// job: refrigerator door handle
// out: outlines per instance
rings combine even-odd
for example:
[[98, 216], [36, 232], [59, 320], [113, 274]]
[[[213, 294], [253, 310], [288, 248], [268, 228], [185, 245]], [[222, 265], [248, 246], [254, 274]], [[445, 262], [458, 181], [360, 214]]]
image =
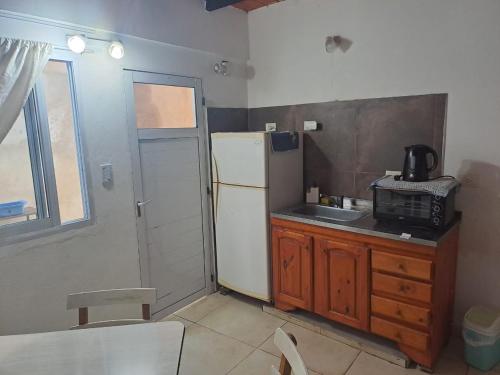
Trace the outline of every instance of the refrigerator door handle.
[[213, 195], [214, 203], [214, 218], [216, 223], [217, 221], [219, 201], [219, 174], [217, 161], [212, 150], [212, 166], [215, 176], [215, 181], [213, 181], [214, 189]]

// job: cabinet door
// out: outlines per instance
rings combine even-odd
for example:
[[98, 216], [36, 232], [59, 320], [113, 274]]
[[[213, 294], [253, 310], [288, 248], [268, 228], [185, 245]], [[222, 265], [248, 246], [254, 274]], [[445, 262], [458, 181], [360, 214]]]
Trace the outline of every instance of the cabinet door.
[[272, 232], [273, 246], [273, 285], [274, 297], [277, 307], [280, 307], [280, 303], [284, 307], [297, 307], [308, 310], [312, 310], [312, 285], [313, 279], [312, 266], [312, 237], [302, 233], [275, 227]]
[[315, 312], [325, 317], [351, 326], [360, 329], [368, 330], [369, 324], [369, 248], [327, 239], [320, 239], [315, 245]]

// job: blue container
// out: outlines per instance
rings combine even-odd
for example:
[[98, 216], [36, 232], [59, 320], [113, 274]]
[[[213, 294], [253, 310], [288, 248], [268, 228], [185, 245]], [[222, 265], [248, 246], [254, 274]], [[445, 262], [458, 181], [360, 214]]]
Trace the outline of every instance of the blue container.
[[[478, 341], [474, 341], [465, 339], [465, 359], [468, 364], [482, 371], [489, 371], [499, 363], [500, 359], [500, 338], [493, 344], [487, 345], [489, 344], [483, 345]], [[464, 333], [464, 336], [470, 336], [470, 332], [468, 333]]]
[[0, 217], [7, 217], [11, 216], [22, 215], [24, 212], [24, 208], [27, 203], [28, 202], [24, 200], [21, 200], [17, 201], [4, 203], [0, 203]]
[[465, 343], [465, 358], [467, 363], [472, 366], [483, 371], [488, 371], [493, 368], [496, 364], [500, 362], [500, 311], [493, 309], [480, 306], [477, 306], [470, 309], [465, 315], [463, 327], [463, 335]]

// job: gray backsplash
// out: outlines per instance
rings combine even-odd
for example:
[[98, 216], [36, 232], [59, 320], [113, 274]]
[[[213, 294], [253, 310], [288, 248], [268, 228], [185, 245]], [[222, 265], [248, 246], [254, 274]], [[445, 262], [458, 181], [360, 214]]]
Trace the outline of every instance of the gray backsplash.
[[207, 120], [209, 133], [222, 132], [237, 132], [248, 131], [249, 128], [248, 123], [248, 109], [244, 108], [213, 108], [211, 107], [207, 109]]
[[[404, 147], [413, 144], [427, 144], [435, 148], [439, 155], [443, 155], [447, 98], [447, 94], [433, 94], [429, 95], [343, 101], [248, 109], [208, 108], [208, 122], [210, 131], [247, 131], [246, 125], [250, 131], [264, 130], [267, 122], [277, 123], [278, 131], [291, 130], [303, 131], [303, 121], [309, 120], [316, 121], [321, 124], [321, 130], [313, 132], [306, 132], [304, 136], [304, 174], [306, 187], [315, 183], [319, 186], [322, 193], [333, 195], [343, 195], [360, 198], [372, 198], [368, 187], [370, 182], [383, 175], [386, 170], [401, 170], [404, 158]], [[442, 157], [438, 168], [434, 175], [442, 174]], [[249, 115], [245, 121], [245, 110]]]

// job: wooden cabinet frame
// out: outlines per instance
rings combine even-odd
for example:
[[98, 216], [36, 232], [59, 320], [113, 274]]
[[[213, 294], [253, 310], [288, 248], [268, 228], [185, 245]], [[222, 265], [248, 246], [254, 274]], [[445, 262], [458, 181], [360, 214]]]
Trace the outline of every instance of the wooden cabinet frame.
[[312, 237], [301, 233], [280, 228], [273, 228], [272, 232], [273, 252], [273, 270], [275, 277], [273, 277], [273, 290], [274, 300], [277, 306], [284, 310], [288, 310], [298, 307], [307, 310], [312, 310], [313, 302], [313, 275], [312, 271], [313, 263]]
[[369, 330], [369, 248], [360, 245], [343, 242], [329, 238], [316, 238], [315, 245], [314, 278], [315, 312], [329, 319], [363, 330]]
[[[435, 246], [430, 246], [360, 234], [287, 220], [273, 218], [273, 284], [276, 307], [283, 310], [303, 309], [311, 311], [335, 321], [388, 338], [398, 343], [400, 350], [424, 368], [432, 370], [451, 333], [454, 300], [459, 231], [458, 225], [450, 229]], [[279, 279], [282, 261], [277, 253], [284, 239], [290, 241], [291, 251], [302, 255], [291, 277], [299, 277], [298, 285], [294, 286], [295, 290], [300, 290], [299, 297], [288, 295]], [[372, 263], [372, 252], [376, 256]]]

